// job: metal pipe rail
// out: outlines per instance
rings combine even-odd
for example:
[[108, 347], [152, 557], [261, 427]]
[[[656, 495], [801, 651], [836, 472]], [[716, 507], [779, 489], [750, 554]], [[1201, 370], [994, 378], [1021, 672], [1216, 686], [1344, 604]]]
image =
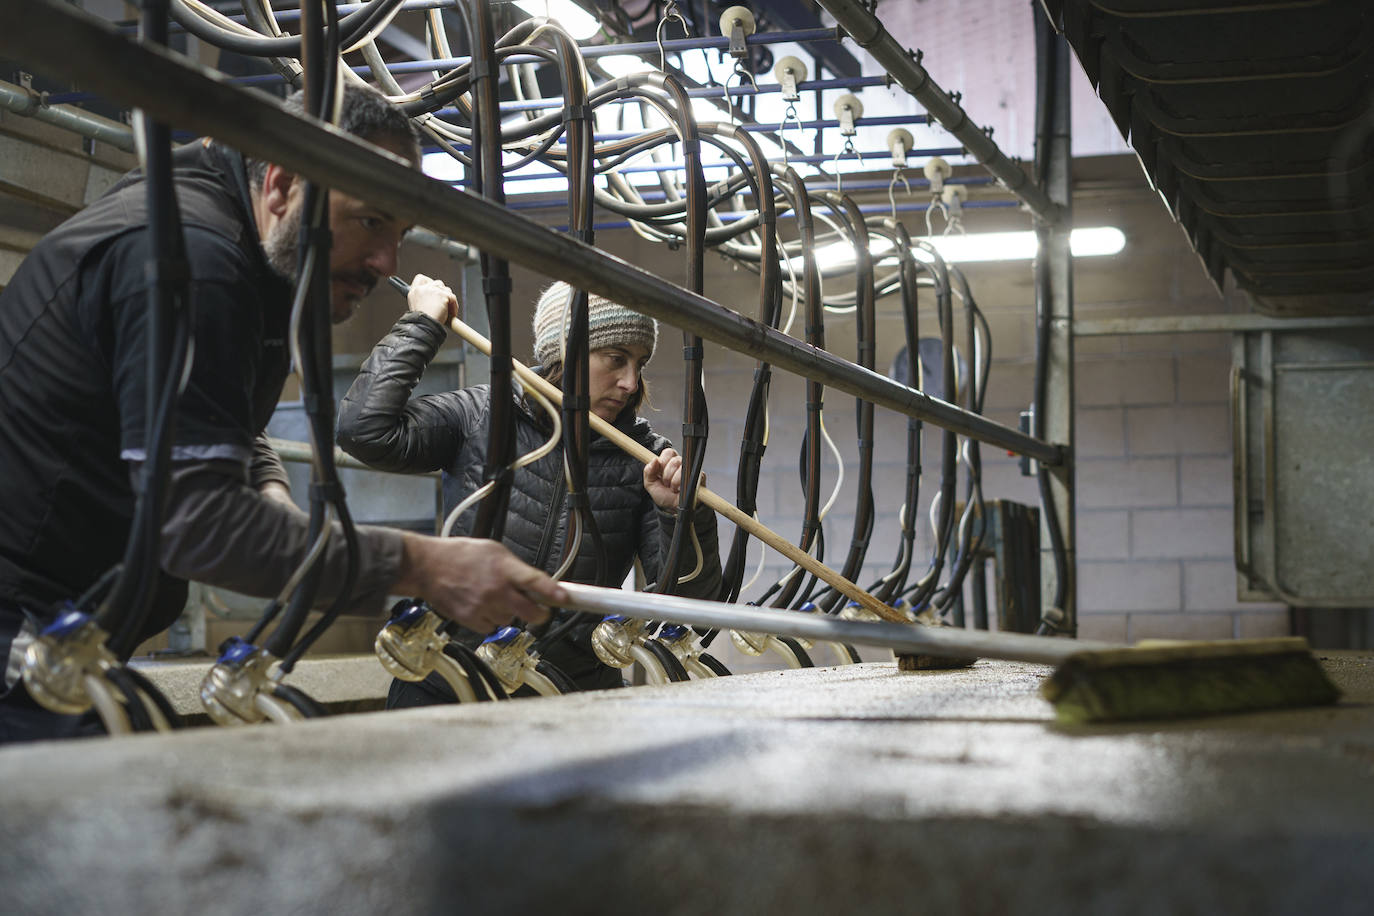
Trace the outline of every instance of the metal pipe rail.
[[889, 73], [903, 89], [919, 101], [931, 117], [963, 143], [969, 153], [1042, 219], [1050, 223], [1058, 223], [1064, 215], [1062, 207], [1051, 200], [1018, 165], [1006, 157], [987, 133], [972, 121], [951, 95], [936, 84], [921, 64], [917, 54], [904, 48], [895, 40], [869, 8], [858, 0], [818, 0], [819, 4], [836, 19], [837, 23]]
[[[666, 162], [638, 165], [624, 165], [615, 170], [623, 174], [680, 171], [685, 167], [682, 159]], [[953, 157], [967, 155], [967, 151], [960, 147], [939, 147], [911, 151], [907, 154], [913, 158], [941, 156]], [[833, 163], [837, 157], [832, 154], [800, 155], [788, 157], [788, 164], [806, 164], [817, 165]], [[506, 182], [528, 181], [560, 177], [563, 173], [555, 170], [551, 171], [509, 175]], [[865, 150], [844, 154], [840, 159], [879, 159], [890, 156], [890, 150]], [[724, 159], [719, 161], [704, 163], [702, 169], [736, 169], [733, 160]], [[460, 150], [468, 147], [460, 145]], [[467, 184], [464, 180], [457, 184]]]
[[[283, 461], [306, 463], [313, 461], [314, 456], [311, 446], [308, 442], [267, 437], [267, 442]], [[335, 446], [334, 451], [334, 461], [339, 467], [381, 473], [392, 473], [383, 471], [354, 458]], [[441, 479], [441, 472], [432, 472], [408, 473], [404, 476], [426, 477], [434, 479]]]
[[[891, 76], [837, 77], [805, 81], [797, 84], [798, 92], [832, 89], [852, 89], [891, 85]], [[777, 83], [761, 83], [756, 86], [746, 84], [723, 87], [718, 85], [687, 89], [686, 94], [692, 98], [720, 98], [727, 92], [732, 96], [751, 96], [780, 93], [783, 87]], [[502, 112], [516, 112], [560, 108], [564, 104], [561, 97], [552, 97], [544, 99], [502, 102], [500, 108]], [[905, 116], [909, 123], [928, 124], [928, 117], [922, 113]], [[758, 129], [751, 125], [748, 129]], [[861, 119], [855, 123], [863, 123]]]
[[695, 599], [635, 592], [564, 582], [569, 597], [564, 607], [600, 614], [614, 613], [642, 619], [648, 618], [701, 627], [738, 630], [886, 648], [901, 653], [959, 658], [995, 658], [1058, 665], [1080, 652], [1122, 649], [1122, 645], [1098, 641], [1061, 639], [1008, 632], [991, 632], [904, 623], [839, 619], [822, 614], [760, 608]]
[[[964, 209], [995, 209], [1016, 207], [1020, 206], [1016, 200], [967, 201], [962, 205]], [[892, 209], [887, 203], [861, 205], [857, 208], [864, 216], [883, 216], [891, 214]], [[631, 223], [628, 219], [595, 223], [593, 227], [596, 231], [627, 229], [631, 227]], [[748, 217], [750, 213], [723, 212], [718, 214], [722, 223], [728, 224]], [[898, 204], [896, 208], [897, 212], [922, 212], [928, 208], [923, 204]], [[778, 220], [794, 219], [796, 214], [789, 209], [778, 214]], [[511, 204], [513, 208], [520, 210], [541, 209], [527, 205]], [[567, 232], [567, 225], [560, 224], [552, 227], [560, 232]], [[824, 209], [823, 204], [815, 209]], [[542, 207], [542, 209], [552, 209], [552, 207]], [[597, 212], [607, 212], [599, 208]]]
[[28, 88], [0, 81], [0, 107], [14, 113], [63, 128], [93, 140], [100, 141], [127, 152], [135, 152], [135, 144], [131, 130], [128, 126], [77, 108], [69, 107], [57, 107], [49, 103], [44, 94]]
[[[889, 116], [856, 118], [853, 123], [855, 127], [904, 126], [922, 125], [927, 123], [927, 117], [919, 115], [894, 115]], [[820, 119], [816, 120], [786, 122], [786, 127], [789, 131], [798, 130], [832, 129], [842, 126], [838, 119]], [[598, 131], [594, 139], [598, 142], [627, 139], [639, 136], [646, 131]], [[755, 133], [778, 133], [782, 125], [770, 123], [739, 124], [739, 129]], [[864, 156], [891, 156], [891, 149], [886, 149], [878, 152], [860, 154]], [[907, 150], [907, 157], [919, 157], [926, 153], [921, 150]]]
[[103, 21], [57, 0], [31, 0], [10, 9], [6, 29], [0, 29], [0, 54], [23, 61], [55, 78], [97, 86], [119, 103], [143, 108], [150, 116], [216, 137], [250, 156], [269, 160], [297, 174], [383, 207], [399, 218], [413, 221], [538, 272], [561, 277], [574, 286], [619, 302], [644, 314], [855, 397], [1054, 466], [1064, 462], [1063, 449], [919, 391], [792, 338], [578, 240], [551, 231], [510, 210], [429, 178], [398, 158], [326, 124], [294, 115], [272, 98], [228, 84], [223, 77], [172, 52], [131, 42]]

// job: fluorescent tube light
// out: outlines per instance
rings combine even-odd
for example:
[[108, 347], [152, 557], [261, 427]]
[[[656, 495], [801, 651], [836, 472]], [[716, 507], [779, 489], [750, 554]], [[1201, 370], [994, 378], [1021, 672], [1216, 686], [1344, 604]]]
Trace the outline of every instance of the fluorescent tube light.
[[647, 72], [656, 68], [642, 57], [626, 54], [618, 54], [601, 57], [596, 59], [598, 65], [614, 78], [619, 78], [642, 72]]
[[600, 31], [600, 24], [596, 17], [590, 14], [571, 0], [515, 0], [515, 6], [532, 16], [543, 16], [556, 21], [577, 41], [589, 39]]
[[[1033, 231], [955, 234], [930, 237], [922, 239], [931, 243], [945, 260], [952, 263], [1028, 260], [1036, 256], [1036, 237]], [[1091, 227], [1071, 230], [1070, 247], [1073, 257], [1089, 257], [1114, 255], [1122, 250], [1125, 244], [1124, 232], [1115, 227]], [[815, 253], [818, 267], [823, 270], [853, 263], [853, 246], [842, 241], [818, 248]], [[884, 237], [871, 242], [870, 251], [876, 257], [890, 252], [891, 244]], [[923, 249], [916, 249], [917, 259], [930, 262], [930, 257]], [[793, 259], [794, 269], [801, 269], [803, 261], [798, 257]]]

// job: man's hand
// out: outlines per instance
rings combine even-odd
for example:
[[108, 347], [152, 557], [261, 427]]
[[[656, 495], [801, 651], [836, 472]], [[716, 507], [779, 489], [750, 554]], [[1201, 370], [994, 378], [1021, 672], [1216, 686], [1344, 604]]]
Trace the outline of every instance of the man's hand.
[[682, 459], [674, 449], [666, 448], [645, 466], [643, 473], [643, 485], [657, 506], [670, 511], [677, 507], [681, 485], [682, 469]]
[[420, 312], [430, 317], [446, 329], [454, 317], [461, 317], [461, 307], [453, 291], [441, 281], [418, 273], [411, 282], [407, 298], [409, 310]]
[[440, 538], [405, 533], [401, 575], [391, 589], [396, 593], [422, 597], [441, 615], [479, 633], [487, 633], [518, 618], [532, 624], [545, 622], [549, 615], [546, 605], [557, 605], [566, 600], [567, 595], [559, 584], [539, 570], [522, 562], [504, 546], [492, 540], [469, 538]]

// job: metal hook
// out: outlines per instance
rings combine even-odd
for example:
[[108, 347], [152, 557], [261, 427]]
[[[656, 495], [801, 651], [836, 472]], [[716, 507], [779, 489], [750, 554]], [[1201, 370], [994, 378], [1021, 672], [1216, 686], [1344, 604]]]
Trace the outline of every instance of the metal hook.
[[888, 193], [891, 209], [892, 221], [897, 222], [897, 213], [895, 201], [895, 187], [898, 181], [902, 183], [907, 195], [911, 195], [911, 188], [901, 169], [899, 168], [894, 170], [892, 178], [889, 184]]
[[938, 195], [933, 195], [930, 203], [927, 207], [925, 213], [925, 221], [927, 232], [927, 236], [933, 236], [933, 230], [931, 217], [933, 211], [938, 210], [943, 216], [947, 223], [946, 228], [948, 228], [949, 210]]
[[862, 158], [858, 153], [853, 143], [852, 138], [847, 138], [844, 145], [841, 150], [837, 153], [832, 161], [832, 168], [836, 172], [837, 193], [842, 193], [842, 173], [839, 171], [838, 164], [841, 158], [847, 154], [851, 154], [862, 163]]
[[681, 27], [684, 37], [690, 37], [686, 20], [677, 9], [676, 0], [669, 0], [664, 9], [663, 15], [656, 29], [656, 41], [660, 54], [660, 71], [666, 73], [666, 50], [664, 46], [663, 32], [665, 27], [670, 20], [676, 20]]
[[789, 103], [778, 130], [779, 141], [782, 149], [782, 165], [785, 170], [788, 165], [788, 149], [785, 134], [787, 125], [790, 120], [796, 123], [798, 131], [803, 130], [802, 122], [794, 104]]
[[743, 66], [743, 62], [737, 60], [732, 73], [727, 76], [723, 84], [723, 92], [727, 113], [733, 120], [733, 107], [730, 99], [729, 86], [730, 79], [736, 76], [740, 77], [740, 86], [742, 87], [746, 78], [756, 94], [758, 90], [758, 86], [753, 73]]
[[967, 233], [962, 224], [963, 202], [966, 196], [966, 189], [961, 185], [946, 185], [943, 189], [940, 196], [941, 204], [945, 211], [947, 222], [942, 234], [947, 235], [956, 230], [961, 235]]

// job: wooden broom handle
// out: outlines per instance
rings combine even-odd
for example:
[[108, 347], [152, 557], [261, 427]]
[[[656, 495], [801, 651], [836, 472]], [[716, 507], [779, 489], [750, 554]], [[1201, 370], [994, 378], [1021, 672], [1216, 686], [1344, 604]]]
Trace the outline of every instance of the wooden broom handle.
[[[735, 505], [704, 486], [699, 486], [696, 493], [701, 502], [863, 607], [889, 622], [910, 623], [909, 619], [878, 600], [854, 583], [799, 548], [791, 542], [746, 514]], [[655, 458], [655, 454], [593, 413], [588, 413], [592, 428], [632, 456], [646, 464]], [[561, 390], [517, 360], [512, 359], [513, 368], [522, 383], [537, 390], [552, 402], [561, 406]], [[485, 354], [490, 356], [490, 342], [478, 332], [458, 318], [453, 318], [450, 325], [456, 334]]]

